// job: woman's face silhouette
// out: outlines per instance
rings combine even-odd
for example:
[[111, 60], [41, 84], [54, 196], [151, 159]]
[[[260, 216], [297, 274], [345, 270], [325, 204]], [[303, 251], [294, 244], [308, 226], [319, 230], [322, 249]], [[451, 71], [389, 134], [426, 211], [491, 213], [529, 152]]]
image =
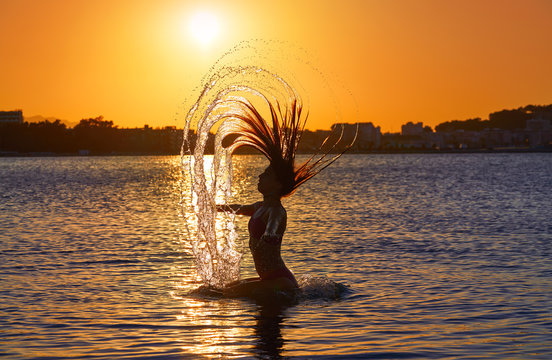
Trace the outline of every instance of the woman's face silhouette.
[[275, 193], [280, 194], [282, 187], [273, 169], [270, 166], [265, 169], [265, 171], [259, 175], [258, 187], [258, 191], [265, 195]]

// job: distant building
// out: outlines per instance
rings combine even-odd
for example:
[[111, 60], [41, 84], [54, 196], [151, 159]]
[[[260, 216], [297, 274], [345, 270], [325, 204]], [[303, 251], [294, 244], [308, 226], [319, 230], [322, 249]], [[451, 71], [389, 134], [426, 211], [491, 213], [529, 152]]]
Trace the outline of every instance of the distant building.
[[409, 122], [401, 126], [401, 131], [400, 136], [396, 138], [392, 137], [389, 138], [388, 147], [403, 149], [439, 149], [444, 147], [444, 138], [442, 134], [436, 133], [428, 126], [424, 127], [422, 122], [415, 123]]
[[381, 144], [381, 130], [380, 126], [376, 127], [370, 122], [365, 123], [359, 123], [359, 131], [357, 139], [358, 144], [360, 149], [374, 148], [378, 148]]
[[473, 149], [484, 148], [486, 143], [489, 147], [491, 144], [485, 140], [482, 133], [477, 131], [471, 131], [460, 129], [455, 130], [441, 133], [444, 139], [442, 147], [445, 147], [451, 149]]
[[526, 123], [525, 133], [527, 141], [527, 143], [531, 148], [535, 148], [552, 145], [552, 126], [550, 120], [546, 119], [529, 119]]
[[16, 123], [19, 124], [23, 123], [23, 117], [22, 110], [16, 110], [14, 111], [0, 111], [0, 124], [12, 123]]
[[552, 130], [552, 127], [549, 119], [528, 119], [526, 122], [526, 131], [548, 131]]
[[380, 126], [376, 127], [370, 122], [362, 122], [364, 123], [352, 124], [342, 124], [344, 123], [333, 124], [331, 128], [332, 132], [339, 131], [343, 128], [343, 138], [342, 143], [347, 144], [351, 143], [356, 135], [356, 140], [353, 149], [360, 150], [374, 149], [379, 147], [381, 143], [381, 131]]
[[437, 150], [445, 148], [444, 136], [442, 134], [435, 132], [426, 132], [425, 135], [427, 143], [426, 142], [426, 147], [429, 148]]

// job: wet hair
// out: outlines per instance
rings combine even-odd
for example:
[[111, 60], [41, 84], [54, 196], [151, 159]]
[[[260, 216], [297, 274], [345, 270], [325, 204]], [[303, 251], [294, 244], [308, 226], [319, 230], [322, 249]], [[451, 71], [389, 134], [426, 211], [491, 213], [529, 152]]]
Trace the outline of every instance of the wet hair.
[[284, 107], [277, 101], [272, 102], [264, 98], [269, 107], [271, 119], [271, 126], [253, 105], [246, 98], [235, 98], [231, 99], [233, 111], [224, 115], [229, 121], [224, 122], [219, 128], [217, 136], [222, 137], [221, 145], [233, 152], [241, 146], [249, 146], [261, 152], [270, 162], [270, 167], [274, 170], [279, 181], [282, 186], [281, 197], [290, 196], [297, 188], [332, 163], [351, 147], [352, 143], [341, 152], [330, 158], [325, 158], [336, 146], [340, 142], [343, 135], [343, 128], [338, 140], [323, 153], [321, 149], [328, 141], [329, 136], [322, 144], [318, 151], [307, 160], [298, 166], [295, 163], [295, 157], [308, 115], [303, 116], [302, 102], [295, 96], [290, 96], [289, 103]]

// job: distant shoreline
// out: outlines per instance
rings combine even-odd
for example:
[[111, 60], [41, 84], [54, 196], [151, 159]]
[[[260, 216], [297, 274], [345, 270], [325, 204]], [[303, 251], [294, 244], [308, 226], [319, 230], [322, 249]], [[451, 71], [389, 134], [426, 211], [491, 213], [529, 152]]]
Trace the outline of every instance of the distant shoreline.
[[[424, 150], [420, 149], [390, 150], [355, 151], [349, 151], [344, 154], [364, 155], [393, 154], [466, 154], [511, 153], [552, 153], [552, 148], [503, 148], [499, 149], [452, 149], [436, 150], [428, 149]], [[76, 153], [61, 153], [39, 152], [20, 153], [18, 152], [0, 152], [0, 157], [76, 157], [107, 157], [126, 156], [130, 157], [137, 156], [178, 156], [181, 154], [161, 153], [120, 153], [90, 154], [84, 155]], [[261, 155], [252, 153], [236, 154], [237, 155]], [[313, 152], [299, 152], [304, 155], [314, 154]]]

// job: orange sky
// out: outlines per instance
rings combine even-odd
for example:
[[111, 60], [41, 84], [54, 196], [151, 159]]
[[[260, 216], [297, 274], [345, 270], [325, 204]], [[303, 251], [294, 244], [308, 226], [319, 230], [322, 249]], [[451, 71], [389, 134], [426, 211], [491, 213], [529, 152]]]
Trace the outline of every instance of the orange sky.
[[[449, 0], [280, 1], [64, 0], [0, 0], [0, 110], [22, 109], [25, 116], [41, 115], [77, 122], [81, 119], [102, 115], [121, 127], [183, 125], [183, 112], [194, 98], [201, 79], [220, 56], [240, 42], [255, 39], [265, 40], [280, 53], [279, 66], [295, 70], [295, 65], [282, 60], [287, 52], [321, 72], [336, 95], [341, 122], [370, 121], [382, 127], [382, 131], [399, 131], [401, 124], [412, 121], [434, 126], [443, 121], [488, 116], [489, 112], [531, 104], [552, 104], [552, 1], [548, 0]], [[327, 129], [337, 119], [327, 89], [322, 92], [318, 82], [307, 77], [302, 84], [311, 102], [309, 128]], [[189, 30], [190, 19], [200, 10], [217, 18], [219, 31], [210, 42], [201, 44]]]

